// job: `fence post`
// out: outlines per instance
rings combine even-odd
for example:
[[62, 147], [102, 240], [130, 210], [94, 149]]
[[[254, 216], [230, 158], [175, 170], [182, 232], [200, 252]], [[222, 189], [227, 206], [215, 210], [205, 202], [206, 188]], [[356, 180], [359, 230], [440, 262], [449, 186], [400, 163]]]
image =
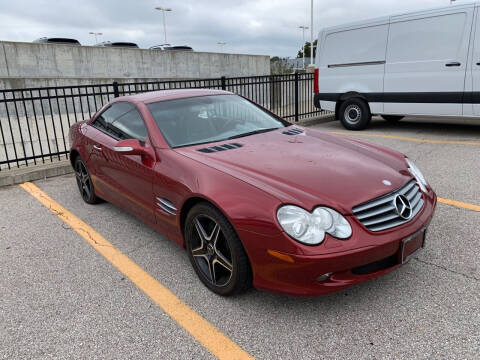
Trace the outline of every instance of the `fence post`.
[[114, 81], [113, 84], [113, 88], [114, 96], [115, 98], [119, 97], [119, 93], [118, 82]]
[[222, 90], [226, 90], [226, 78], [227, 77], [223, 76], [221, 78], [221, 88]]
[[295, 102], [295, 122], [298, 122], [299, 118], [299, 104], [298, 87], [299, 75], [296, 71], [295, 76], [295, 88], [294, 92]]

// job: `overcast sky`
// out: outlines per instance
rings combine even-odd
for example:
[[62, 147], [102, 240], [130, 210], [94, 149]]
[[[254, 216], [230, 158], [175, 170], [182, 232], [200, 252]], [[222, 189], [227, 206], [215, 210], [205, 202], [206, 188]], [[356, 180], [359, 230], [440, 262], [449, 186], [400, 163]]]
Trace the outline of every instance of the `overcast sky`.
[[[168, 42], [175, 45], [189, 45], [199, 51], [220, 51], [219, 42], [226, 42], [224, 52], [258, 54], [287, 57], [295, 57], [302, 42], [302, 33], [298, 26], [304, 24], [310, 27], [310, 0], [152, 0], [2, 0], [0, 11], [0, 40], [30, 41], [43, 36], [56, 36], [77, 38], [83, 45], [92, 45], [95, 41], [93, 35], [88, 35], [90, 31], [102, 32], [101, 40], [122, 41], [133, 41], [143, 48], [164, 43], [163, 36], [162, 14], [153, 8], [157, 6], [170, 7], [174, 11], [167, 13], [167, 32]], [[316, 34], [321, 27], [411, 10], [449, 5], [450, 0], [314, 0], [314, 29]], [[309, 29], [306, 33], [306, 40], [310, 39]], [[458, 0], [457, 3], [469, 2]]]

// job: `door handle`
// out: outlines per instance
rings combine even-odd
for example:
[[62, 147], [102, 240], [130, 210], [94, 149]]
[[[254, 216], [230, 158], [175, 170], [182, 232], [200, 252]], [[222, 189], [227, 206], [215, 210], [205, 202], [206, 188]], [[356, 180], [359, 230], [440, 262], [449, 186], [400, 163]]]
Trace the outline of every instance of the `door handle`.
[[102, 149], [102, 147], [95, 145], [93, 145], [93, 148], [99, 151], [103, 150]]
[[461, 63], [459, 62], [448, 62], [450, 63], [446, 63], [445, 66], [450, 67], [457, 66], [455, 67], [461, 66]]

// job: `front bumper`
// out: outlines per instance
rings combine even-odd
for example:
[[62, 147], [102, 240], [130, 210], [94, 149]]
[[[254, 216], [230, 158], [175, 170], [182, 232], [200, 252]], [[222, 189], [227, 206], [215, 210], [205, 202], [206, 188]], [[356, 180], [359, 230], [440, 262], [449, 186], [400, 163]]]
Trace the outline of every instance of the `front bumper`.
[[[270, 255], [265, 247], [258, 246], [253, 250], [247, 245], [247, 249], [251, 262], [254, 275], [254, 286], [271, 291], [295, 295], [308, 296], [320, 295], [341, 290], [353, 285], [382, 275], [392, 271], [401, 266], [401, 246], [402, 240], [428, 226], [433, 216], [436, 204], [436, 197], [433, 191], [425, 197], [425, 205], [415, 218], [405, 224], [389, 230], [376, 233], [372, 233], [353, 220], [354, 234], [350, 240], [341, 241], [341, 248], [334, 245], [340, 241], [329, 237], [318, 248], [323, 247], [323, 252], [316, 254], [296, 254], [280, 252], [289, 257], [291, 261], [286, 261]], [[282, 232], [275, 241], [271, 238], [262, 240], [260, 235], [255, 235], [255, 244], [267, 244], [280, 243], [285, 240], [292, 241]], [[332, 273], [326, 280], [318, 281], [321, 275]], [[240, 234], [243, 241], [246, 234]], [[253, 243], [251, 237], [247, 243]]]

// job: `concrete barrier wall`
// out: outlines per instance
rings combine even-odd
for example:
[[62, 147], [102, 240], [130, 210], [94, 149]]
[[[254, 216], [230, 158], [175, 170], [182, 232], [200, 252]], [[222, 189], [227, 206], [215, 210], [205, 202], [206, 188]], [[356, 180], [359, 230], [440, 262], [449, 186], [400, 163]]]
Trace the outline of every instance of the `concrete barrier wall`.
[[143, 81], [165, 79], [185, 79], [265, 75], [270, 74], [270, 62], [268, 56], [198, 52], [180, 51], [167, 51], [121, 48], [117, 48], [13, 42], [0, 42], [0, 89], [52, 86], [95, 84], [101, 83]]

